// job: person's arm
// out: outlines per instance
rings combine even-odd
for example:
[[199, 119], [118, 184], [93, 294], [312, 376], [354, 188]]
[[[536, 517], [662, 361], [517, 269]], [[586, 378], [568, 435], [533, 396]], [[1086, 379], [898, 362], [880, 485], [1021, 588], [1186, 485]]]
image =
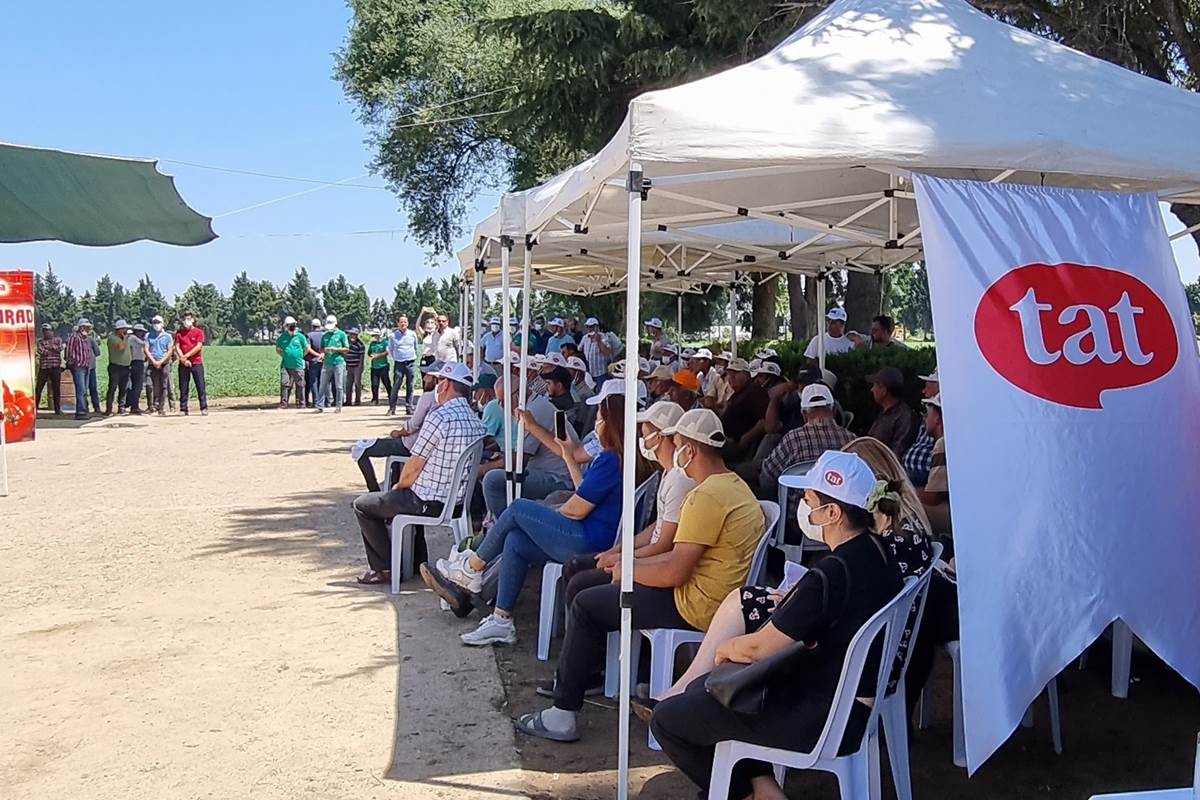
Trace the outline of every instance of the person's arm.
[[[526, 433], [533, 436], [539, 442], [553, 452], [560, 452], [559, 443], [550, 431], [538, 424], [532, 413], [527, 410], [518, 411], [518, 417], [524, 420]], [[572, 441], [571, 455], [577, 464], [589, 463], [592, 459], [582, 445]], [[572, 458], [563, 458], [569, 462]]]
[[554, 439], [554, 442], [566, 465], [575, 489], [579, 488], [583, 481], [582, 471], [580, 465], [573, 456], [575, 447], [571, 441]]
[[413, 485], [426, 464], [426, 458], [414, 454], [405, 462], [399, 478], [393, 489], [398, 490], [409, 488]]
[[[686, 542], [674, 544], [670, 551], [645, 558], [634, 558], [634, 579], [641, 585], [657, 588], [674, 588], [682, 585], [689, 580], [704, 553], [708, 549], [707, 545]], [[614, 582], [620, 579], [620, 564], [613, 569]]]
[[772, 389], [769, 395], [769, 401], [763, 425], [765, 433], [779, 433], [782, 429], [783, 425], [780, 412], [784, 398], [797, 389], [797, 384], [793, 382], [786, 382]]
[[422, 307], [416, 320], [415, 328], [419, 330], [423, 330], [423, 323], [427, 314], [431, 314], [436, 315], [437, 312], [433, 309], [428, 307]]
[[579, 521], [585, 519], [592, 511], [596, 507], [592, 503], [582, 498], [577, 494], [573, 494], [558, 510], [560, 514], [568, 519]]
[[[651, 543], [651, 539], [653, 532], [653, 523], [647, 531], [635, 538], [635, 558], [642, 559], [668, 552], [673, 548], [675, 534], [679, 523], [664, 521], [661, 526], [660, 537], [657, 542]], [[639, 543], [643, 536], [643, 541]]]
[[774, 627], [773, 623], [769, 622], [754, 633], [738, 636], [725, 642], [719, 646], [715, 655], [715, 665], [729, 662], [747, 664], [756, 663], [797, 642]]
[[120, 337], [117, 338], [116, 348], [119, 352], [128, 349], [128, 339], [124, 339]]
[[185, 354], [182, 355], [182, 359], [189, 361], [196, 355], [200, 353], [204, 344], [204, 338], [202, 336], [195, 346]]

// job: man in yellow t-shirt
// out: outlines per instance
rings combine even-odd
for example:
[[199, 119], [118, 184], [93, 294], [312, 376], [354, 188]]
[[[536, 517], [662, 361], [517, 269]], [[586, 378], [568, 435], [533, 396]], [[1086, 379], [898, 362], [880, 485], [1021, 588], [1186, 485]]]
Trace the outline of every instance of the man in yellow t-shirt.
[[[754, 495], [742, 479], [726, 468], [720, 452], [726, 440], [720, 420], [712, 410], [700, 408], [685, 412], [674, 426], [662, 431], [674, 438], [676, 462], [697, 485], [684, 501], [671, 551], [634, 560], [634, 584], [631, 609], [634, 629], [672, 628], [705, 631], [725, 595], [746, 581], [756, 546], [765, 532], [765, 518]], [[576, 595], [567, 612], [566, 631], [553, 688], [554, 706], [541, 711], [518, 718], [517, 729], [527, 734], [555, 741], [577, 741], [576, 715], [594, 678], [604, 663], [608, 633], [620, 629], [620, 562], [612, 570], [614, 583], [583, 590]]]

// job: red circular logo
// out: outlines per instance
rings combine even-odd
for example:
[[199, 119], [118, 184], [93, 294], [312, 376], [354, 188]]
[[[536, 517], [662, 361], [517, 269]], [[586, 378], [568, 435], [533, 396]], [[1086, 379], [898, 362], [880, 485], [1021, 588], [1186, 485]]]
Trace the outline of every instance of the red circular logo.
[[824, 477], [827, 484], [834, 487], [841, 486], [844, 482], [843, 476], [838, 472], [831, 470], [826, 472]]

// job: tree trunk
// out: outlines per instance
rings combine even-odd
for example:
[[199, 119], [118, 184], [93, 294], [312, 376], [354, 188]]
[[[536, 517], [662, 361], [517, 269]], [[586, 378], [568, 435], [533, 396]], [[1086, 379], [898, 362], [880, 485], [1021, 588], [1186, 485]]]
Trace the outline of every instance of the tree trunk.
[[809, 315], [805, 299], [804, 276], [790, 273], [787, 276], [787, 289], [788, 293], [791, 336], [792, 340], [799, 341], [807, 336]]
[[806, 338], [812, 338], [818, 334], [818, 330], [824, 327], [824, 322], [818, 318], [817, 310], [817, 279], [812, 276], [806, 276], [804, 283], [804, 303], [807, 313], [807, 325], [804, 333]]
[[847, 275], [847, 284], [845, 294], [845, 307], [848, 317], [847, 329], [865, 333], [869, 330], [872, 318], [880, 313], [882, 294], [882, 282], [879, 276], [875, 274], [850, 271]]
[[[777, 335], [776, 314], [777, 274], [772, 274], [769, 279], [761, 283], [756, 283], [753, 290], [753, 306], [752, 339], [774, 339]], [[764, 276], [755, 273], [755, 279], [759, 280]]]

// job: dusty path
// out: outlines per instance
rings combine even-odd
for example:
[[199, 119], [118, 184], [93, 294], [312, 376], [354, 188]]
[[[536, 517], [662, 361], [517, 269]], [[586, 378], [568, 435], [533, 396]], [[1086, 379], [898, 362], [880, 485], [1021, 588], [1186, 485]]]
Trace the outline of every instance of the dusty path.
[[41, 798], [374, 798], [511, 797], [524, 795], [508, 718], [498, 710], [503, 692], [490, 651], [446, 650], [447, 624], [421, 624], [437, 612], [427, 593], [410, 591], [393, 603], [385, 593], [357, 588], [351, 579], [362, 566], [361, 545], [349, 503], [363, 484], [348, 454], [348, 442], [392, 428], [376, 407], [335, 414], [266, 411], [216, 411], [208, 417], [122, 418], [41, 431], [37, 443], [10, 448], [13, 496], [0, 499], [0, 686], [0, 796], [30, 800]]

